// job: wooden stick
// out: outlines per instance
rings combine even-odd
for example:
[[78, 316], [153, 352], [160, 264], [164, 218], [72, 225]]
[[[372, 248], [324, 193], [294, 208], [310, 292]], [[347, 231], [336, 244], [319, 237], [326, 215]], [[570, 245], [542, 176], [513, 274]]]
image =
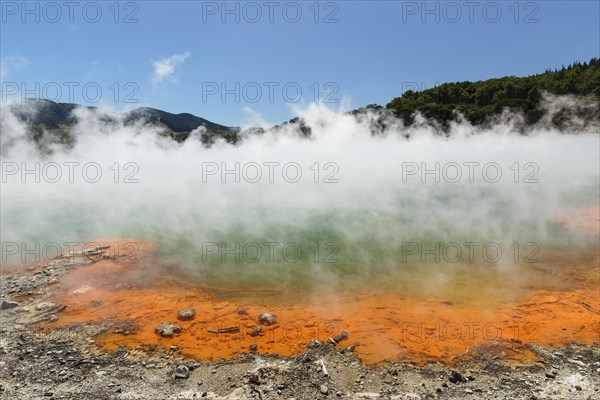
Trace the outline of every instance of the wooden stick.
[[240, 328], [238, 327], [231, 327], [227, 328], [220, 328], [216, 330], [211, 329], [207, 329], [208, 332], [217, 334], [226, 333], [236, 333], [240, 331]]

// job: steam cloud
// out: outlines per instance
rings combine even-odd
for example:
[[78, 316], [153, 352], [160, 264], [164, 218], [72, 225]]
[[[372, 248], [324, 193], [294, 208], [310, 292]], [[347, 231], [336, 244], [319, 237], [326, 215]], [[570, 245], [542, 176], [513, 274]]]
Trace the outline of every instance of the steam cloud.
[[[333, 289], [375, 284], [383, 286], [394, 275], [408, 287], [424, 280], [414, 274], [426, 276], [430, 285], [443, 284], [444, 262], [434, 263], [431, 255], [423, 264], [418, 253], [403, 261], [403, 243], [496, 242], [506, 252], [495, 267], [513, 269], [514, 260], [508, 246], [535, 242], [542, 252], [547, 249], [594, 246], [595, 239], [559, 225], [557, 216], [569, 209], [596, 206], [599, 201], [599, 136], [590, 129], [564, 133], [540, 125], [524, 136], [513, 127], [519, 116], [507, 115], [495, 125], [481, 130], [461, 121], [452, 124], [449, 135], [441, 135], [423, 120], [410, 127], [372, 111], [359, 119], [316, 104], [298, 112], [313, 132], [305, 139], [292, 124], [260, 134], [246, 133], [238, 146], [219, 141], [206, 148], [194, 134], [182, 144], [160, 136], [158, 127], [144, 125], [126, 126], [116, 112], [76, 109], [77, 124], [72, 128], [76, 139], [72, 148], [48, 141], [44, 153], [28, 138], [27, 128], [5, 105], [1, 120], [3, 178], [1, 198], [2, 241], [20, 243], [83, 242], [105, 237], [131, 237], [160, 243], [161, 259], [195, 278], [224, 285], [231, 283], [280, 287], [289, 284], [310, 287], [319, 282]], [[30, 169], [55, 163], [62, 167], [62, 177], [58, 182], [34, 181], [34, 175], [7, 175], [7, 169], [24, 164]], [[225, 244], [228, 249], [254, 242], [264, 251], [258, 262], [250, 262], [256, 251], [236, 261], [234, 255], [206, 254], [216, 248], [205, 243]], [[281, 253], [284, 243], [298, 243], [304, 252], [296, 262], [286, 262]], [[96, 184], [84, 180], [82, 166], [93, 162], [100, 166], [103, 176]], [[265, 242], [282, 244], [275, 248], [275, 260], [267, 263]], [[386, 117], [386, 129], [373, 136], [372, 123]], [[72, 183], [67, 180], [65, 163], [77, 163]], [[117, 120], [117, 124], [106, 124], [106, 114]], [[239, 162], [239, 173], [223, 173], [223, 169], [233, 170]], [[553, 99], [550, 106], [573, 99]], [[262, 178], [254, 183], [258, 164]], [[481, 262], [468, 266], [457, 264], [474, 271]], [[457, 164], [462, 175], [455, 183]], [[128, 175], [139, 182], [126, 184]], [[325, 262], [328, 254], [338, 262]], [[471, 180], [468, 165], [474, 165]], [[120, 173], [115, 184], [115, 167]], [[499, 167], [502, 177], [495, 181]], [[316, 260], [314, 246], [320, 247]], [[495, 164], [483, 172], [484, 165]], [[284, 172], [284, 166], [296, 162]]]

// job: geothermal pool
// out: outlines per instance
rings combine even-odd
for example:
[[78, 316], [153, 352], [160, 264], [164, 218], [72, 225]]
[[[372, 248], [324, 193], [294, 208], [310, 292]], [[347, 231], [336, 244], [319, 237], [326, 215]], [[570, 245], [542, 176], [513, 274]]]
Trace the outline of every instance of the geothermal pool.
[[[161, 266], [150, 244], [128, 240], [104, 240], [113, 245], [108, 251], [135, 243], [141, 252], [136, 260], [102, 260], [69, 272], [58, 285], [58, 290], [50, 300], [67, 306], [56, 322], [42, 324], [44, 331], [89, 322], [107, 324], [108, 329], [94, 340], [106, 351], [116, 350], [121, 346], [148, 350], [159, 345], [167, 349], [177, 345], [177, 352], [205, 361], [216, 361], [248, 352], [251, 344], [257, 345], [257, 353], [291, 355], [302, 353], [311, 339], [326, 341], [346, 330], [349, 338], [338, 343], [338, 347], [354, 346], [354, 351], [367, 363], [378, 363], [386, 360], [433, 361], [450, 362], [484, 352], [516, 362], [537, 357], [525, 345], [531, 343], [552, 347], [575, 343], [595, 344], [600, 332], [598, 317], [599, 256], [597, 247], [584, 252], [554, 251], [540, 254], [541, 262], [519, 272], [503, 273], [489, 266], [472, 273], [473, 267], [450, 273], [443, 290], [406, 289], [401, 276], [388, 276], [390, 285], [344, 291], [312, 290], [310, 298], [299, 295], [296, 288], [283, 286], [243, 287], [235, 285], [220, 288], [182, 274], [176, 268]], [[183, 329], [167, 339], [157, 335], [154, 328], [166, 320], [178, 325]], [[268, 311], [278, 317], [276, 325], [263, 326], [258, 321], [258, 315]], [[196, 317], [190, 321], [179, 321], [177, 317], [179, 309], [196, 309]], [[422, 272], [413, 267], [411, 273], [424, 280]], [[258, 336], [252, 333], [259, 325], [263, 329]], [[234, 332], [218, 333], [220, 329], [233, 329]]]
[[[452, 362], [482, 351], [516, 361], [535, 357], [527, 344], [551, 346], [597, 342], [599, 333], [599, 163], [597, 134], [567, 134], [541, 129], [526, 136], [514, 133], [507, 125], [473, 133], [471, 128], [457, 125], [447, 138], [425, 127], [373, 136], [351, 117], [316, 108], [302, 116], [314, 127], [312, 139], [301, 138], [293, 132], [270, 132], [245, 138], [240, 146], [217, 143], [208, 149], [192, 138], [181, 145], [158, 137], [151, 128], [113, 127], [108, 132], [93, 115], [80, 115], [75, 147], [40, 154], [25, 141], [14, 141], [6, 155], [2, 173], [3, 267], [34, 264], [40, 265], [72, 249], [106, 242], [113, 257], [77, 268], [55, 283], [51, 300], [66, 306], [55, 321], [40, 325], [45, 331], [84, 322], [103, 323], [108, 329], [94, 339], [104, 350], [177, 346], [177, 352], [212, 362], [247, 352], [253, 343], [258, 353], [300, 354], [313, 338], [324, 342], [346, 330], [349, 337], [336, 345], [343, 348], [351, 347], [367, 363], [397, 360]], [[164, 339], [154, 329], [165, 320], [180, 325], [182, 331]], [[252, 336], [262, 312], [277, 314], [277, 324], [262, 327], [259, 335]], [[178, 321], [177, 312], [192, 307], [197, 315], [192, 321]], [[15, 138], [24, 131], [12, 126]]]

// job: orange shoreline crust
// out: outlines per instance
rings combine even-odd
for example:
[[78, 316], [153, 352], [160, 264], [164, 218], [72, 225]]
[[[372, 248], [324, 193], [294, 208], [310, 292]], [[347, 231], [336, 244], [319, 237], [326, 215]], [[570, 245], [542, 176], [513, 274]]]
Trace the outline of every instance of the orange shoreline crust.
[[[551, 348], [576, 343], [591, 345], [600, 343], [600, 277], [600, 257], [597, 253], [572, 261], [558, 279], [570, 279], [576, 283], [573, 290], [533, 289], [524, 297], [492, 309], [469, 305], [455, 305], [446, 299], [420, 296], [403, 292], [374, 292], [323, 294], [317, 303], [299, 302], [287, 304], [267, 304], [259, 299], [240, 298], [233, 289], [228, 296], [216, 295], [211, 287], [192, 284], [172, 271], [156, 268], [156, 263], [143, 262], [155, 247], [150, 243], [121, 239], [101, 241], [111, 244], [107, 252], [135, 243], [138, 257], [118, 257], [114, 259], [101, 259], [90, 265], [76, 268], [63, 276], [54, 295], [48, 300], [67, 306], [56, 321], [42, 323], [44, 330], [67, 327], [81, 322], [107, 323], [112, 327], [94, 339], [102, 351], [115, 351], [121, 346], [146, 349], [162, 345], [167, 351], [175, 345], [178, 353], [203, 361], [215, 362], [249, 352], [249, 344], [256, 344], [258, 353], [290, 356], [302, 353], [312, 339], [326, 342], [344, 330], [348, 332], [348, 338], [338, 343], [337, 347], [355, 346], [355, 352], [367, 364], [405, 360], [420, 363], [435, 361], [449, 363], [470, 357], [482, 351], [501, 356], [514, 363], [537, 358], [526, 344], [536, 344]], [[171, 337], [161, 337], [154, 329], [166, 320], [183, 328]], [[268, 326], [259, 324], [258, 316], [265, 311], [277, 315], [277, 323]], [[193, 320], [178, 320], [178, 310], [194, 307], [196, 314]], [[237, 328], [232, 333], [214, 333], [223, 328]], [[260, 335], [253, 335], [253, 330], [260, 326]]]

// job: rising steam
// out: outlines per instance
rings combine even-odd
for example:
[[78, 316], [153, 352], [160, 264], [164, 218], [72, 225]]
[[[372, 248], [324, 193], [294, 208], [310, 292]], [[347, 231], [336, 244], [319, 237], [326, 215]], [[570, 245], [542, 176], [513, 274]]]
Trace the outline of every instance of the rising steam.
[[[505, 254], [491, 267], [511, 269], [515, 264], [510, 245], [534, 242], [542, 255], [548, 249], [594, 246], [595, 239], [562, 226], [557, 218], [568, 209], [596, 206], [599, 200], [599, 153], [597, 127], [579, 124], [563, 133], [541, 124], [523, 136], [515, 126], [521, 118], [507, 113], [492, 127], [476, 128], [458, 119], [444, 136], [420, 117], [412, 127], [374, 110], [357, 117], [316, 105], [298, 113], [312, 131], [307, 138], [293, 124], [255, 134], [242, 131], [243, 139], [237, 146], [218, 141], [207, 148], [194, 134], [182, 144], [161, 136], [159, 126], [125, 124], [117, 113], [80, 108], [75, 111], [74, 142], [67, 145], [42, 137], [43, 149], [29, 139], [28, 127], [15, 116], [10, 105], [3, 107], [1, 126], [3, 177], [1, 198], [2, 241], [19, 243], [84, 242], [104, 237], [128, 237], [158, 242], [163, 262], [198, 279], [222, 285], [232, 284], [312, 287], [318, 282], [331, 288], [370, 285], [420, 285], [444, 283], [442, 271], [450, 271], [443, 257], [437, 264], [433, 254], [421, 259], [407, 243], [430, 245], [467, 242], [498, 243]], [[37, 162], [41, 169], [53, 162], [61, 166], [62, 178], [54, 184], [43, 177], [35, 183], [35, 173], [23, 176], [23, 165], [32, 170]], [[478, 249], [474, 263], [465, 262], [466, 255], [456, 264], [473, 271], [486, 263]], [[551, 109], [574, 99], [560, 98], [548, 103]], [[385, 127], [373, 134], [375, 121], [385, 120]], [[67, 165], [74, 165], [73, 182], [69, 182]], [[103, 176], [92, 184], [98, 165]], [[301, 247], [301, 256], [295, 247], [283, 247], [291, 242]], [[88, 163], [96, 163], [94, 168], [82, 171]], [[521, 250], [519, 263], [529, 251]]]

